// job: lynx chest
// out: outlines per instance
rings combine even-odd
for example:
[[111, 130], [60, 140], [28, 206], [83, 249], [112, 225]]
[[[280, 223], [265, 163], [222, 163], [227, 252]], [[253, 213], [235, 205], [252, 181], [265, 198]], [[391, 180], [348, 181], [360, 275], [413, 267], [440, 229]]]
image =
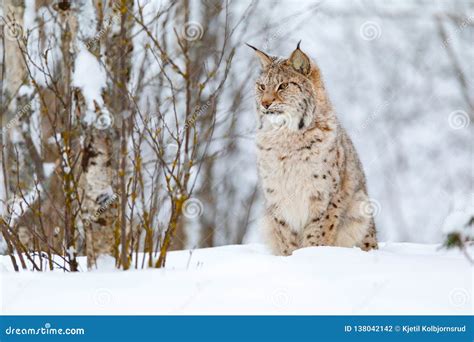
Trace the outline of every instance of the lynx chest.
[[338, 180], [335, 159], [335, 148], [331, 149], [326, 142], [313, 139], [291, 143], [276, 138], [257, 136], [258, 160], [258, 167], [267, 207], [273, 207], [290, 226], [293, 230], [297, 231], [303, 228], [311, 218], [309, 216], [311, 206], [323, 205], [327, 203], [334, 185]]

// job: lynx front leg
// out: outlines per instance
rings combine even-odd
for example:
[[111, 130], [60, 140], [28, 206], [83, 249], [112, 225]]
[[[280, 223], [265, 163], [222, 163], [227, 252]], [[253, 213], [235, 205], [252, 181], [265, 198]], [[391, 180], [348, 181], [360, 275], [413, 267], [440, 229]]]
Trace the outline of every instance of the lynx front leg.
[[313, 217], [308, 225], [304, 228], [302, 238], [302, 247], [317, 246], [335, 246], [337, 231], [341, 214], [341, 201], [337, 195], [329, 203], [325, 211]]
[[373, 219], [372, 219], [369, 224], [369, 228], [361, 243], [357, 246], [360, 247], [363, 251], [368, 251], [372, 249], [378, 249], [378, 245], [377, 241], [375, 225]]
[[317, 222], [312, 222], [306, 226], [303, 231], [302, 236], [301, 247], [320, 246], [325, 245], [326, 235], [321, 225]]
[[343, 247], [352, 247], [356, 246], [366, 251], [377, 248], [376, 230], [372, 214], [365, 209], [369, 204], [370, 202], [367, 195], [364, 191], [358, 191], [350, 203], [344, 217], [336, 238], [336, 245]]
[[297, 233], [291, 230], [288, 224], [283, 220], [279, 218], [275, 215], [269, 213], [264, 217], [263, 222], [265, 237], [267, 239], [272, 250], [276, 255], [291, 255], [294, 250], [298, 248], [297, 237]]
[[332, 246], [335, 244], [336, 234], [336, 230], [337, 220], [331, 220], [330, 217], [334, 215], [331, 210], [326, 213], [324, 213], [322, 217], [313, 219], [304, 229], [302, 235], [302, 240], [301, 247], [318, 246]]

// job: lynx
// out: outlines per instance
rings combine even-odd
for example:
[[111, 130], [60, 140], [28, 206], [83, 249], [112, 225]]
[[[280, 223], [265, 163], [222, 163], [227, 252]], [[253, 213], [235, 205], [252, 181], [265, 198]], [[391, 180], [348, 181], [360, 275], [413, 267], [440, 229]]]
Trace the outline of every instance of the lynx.
[[258, 169], [265, 200], [265, 212], [262, 223], [266, 238], [274, 253], [278, 255], [290, 255], [296, 249], [311, 246], [327, 246], [358, 247], [366, 251], [377, 248], [376, 230], [371, 208], [372, 203], [368, 197], [365, 178], [357, 153], [350, 139], [338, 120], [326, 92], [319, 67], [300, 49], [300, 42], [288, 59], [272, 57], [252, 46], [261, 64], [261, 72], [255, 84], [258, 124], [256, 139]]

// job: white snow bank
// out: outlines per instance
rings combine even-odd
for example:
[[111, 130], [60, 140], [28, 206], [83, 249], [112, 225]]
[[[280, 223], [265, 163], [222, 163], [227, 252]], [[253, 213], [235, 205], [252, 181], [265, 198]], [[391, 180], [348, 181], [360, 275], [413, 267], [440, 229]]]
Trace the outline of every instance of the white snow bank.
[[190, 251], [170, 252], [165, 270], [118, 271], [114, 270], [69, 274], [59, 272], [41, 273], [25, 272], [17, 273], [6, 270], [11, 268], [9, 258], [4, 255], [1, 260], [1, 274], [2, 314], [230, 314], [472, 314], [473, 273], [470, 265], [459, 252], [438, 250], [438, 246], [396, 243], [383, 244], [379, 250], [366, 253], [356, 249], [328, 247], [315, 247], [298, 250], [290, 257], [271, 256], [262, 245], [241, 245], [195, 250], [190, 257]]

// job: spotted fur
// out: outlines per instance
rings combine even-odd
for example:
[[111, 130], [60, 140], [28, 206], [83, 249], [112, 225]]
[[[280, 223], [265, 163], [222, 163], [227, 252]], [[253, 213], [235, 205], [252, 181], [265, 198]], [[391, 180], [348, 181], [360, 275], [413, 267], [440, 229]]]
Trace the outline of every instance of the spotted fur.
[[365, 210], [369, 204], [365, 178], [358, 156], [350, 139], [339, 123], [325, 90], [319, 68], [298, 47], [288, 59], [272, 57], [254, 48], [262, 65], [262, 71], [256, 81], [255, 87], [258, 121], [256, 140], [259, 174], [265, 199], [265, 212], [262, 223], [268, 242], [276, 255], [289, 255], [296, 249], [309, 246], [328, 246], [359, 247], [364, 250], [377, 248], [376, 228], [370, 210]]

